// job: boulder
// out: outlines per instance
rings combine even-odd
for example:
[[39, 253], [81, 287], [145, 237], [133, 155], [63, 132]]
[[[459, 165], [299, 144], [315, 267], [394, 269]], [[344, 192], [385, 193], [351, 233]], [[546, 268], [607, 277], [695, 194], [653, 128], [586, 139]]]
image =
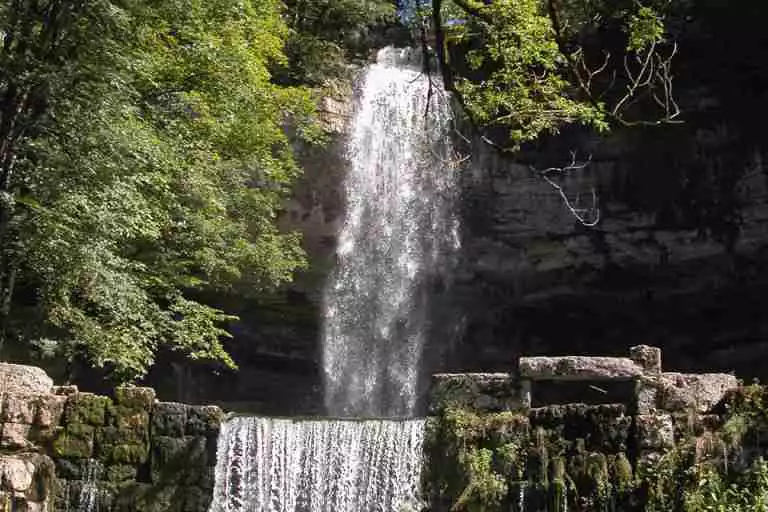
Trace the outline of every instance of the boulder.
[[43, 370], [37, 367], [7, 363], [0, 363], [0, 392], [25, 395], [42, 394], [47, 394], [52, 392], [53, 388], [53, 381]]

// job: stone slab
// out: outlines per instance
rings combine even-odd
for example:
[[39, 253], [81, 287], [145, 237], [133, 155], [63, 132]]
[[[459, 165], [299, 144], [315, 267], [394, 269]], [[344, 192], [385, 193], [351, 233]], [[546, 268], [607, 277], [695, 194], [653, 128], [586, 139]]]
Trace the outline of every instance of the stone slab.
[[436, 374], [432, 376], [432, 384], [430, 392], [430, 413], [435, 414], [444, 409], [451, 407], [469, 408], [474, 410], [491, 411], [519, 410], [530, 406], [529, 393], [524, 392], [528, 389], [515, 379], [513, 375], [508, 373], [465, 373], [461, 374]]
[[630, 380], [643, 375], [643, 368], [629, 358], [582, 356], [562, 356], [558, 357], [521, 357], [519, 363], [519, 369], [521, 377], [533, 380], [593, 380], [597, 381], [604, 380]]
[[26, 395], [45, 394], [51, 393], [53, 389], [53, 380], [41, 369], [36, 367], [6, 363], [0, 363], [0, 393], [6, 393]]
[[725, 397], [728, 391], [735, 389], [739, 386], [738, 380], [734, 375], [718, 373], [696, 374], [689, 374], [670, 372], [661, 373], [658, 383], [658, 398], [660, 408], [669, 411], [695, 411], [699, 413], [704, 413], [708, 412]]

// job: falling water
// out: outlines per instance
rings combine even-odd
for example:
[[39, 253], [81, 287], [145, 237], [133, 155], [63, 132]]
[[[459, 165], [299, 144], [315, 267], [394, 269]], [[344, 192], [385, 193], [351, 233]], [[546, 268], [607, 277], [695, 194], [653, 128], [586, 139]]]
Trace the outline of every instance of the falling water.
[[418, 492], [423, 434], [423, 420], [398, 421], [382, 420], [296, 420], [252, 417], [240, 417], [227, 421], [219, 437], [214, 498], [209, 512], [414, 512], [420, 509]]
[[351, 165], [345, 183], [347, 203], [346, 220], [340, 235], [337, 252], [337, 267], [326, 288], [323, 342], [326, 408], [333, 416], [376, 417], [408, 417], [414, 414], [420, 358], [428, 325], [429, 285], [437, 276], [445, 257], [458, 246], [458, 222], [453, 210], [455, 173], [450, 162], [451, 150], [449, 136], [450, 110], [437, 77], [424, 74], [419, 56], [412, 50], [386, 48], [378, 53], [378, 62], [367, 69], [348, 144], [348, 154]]

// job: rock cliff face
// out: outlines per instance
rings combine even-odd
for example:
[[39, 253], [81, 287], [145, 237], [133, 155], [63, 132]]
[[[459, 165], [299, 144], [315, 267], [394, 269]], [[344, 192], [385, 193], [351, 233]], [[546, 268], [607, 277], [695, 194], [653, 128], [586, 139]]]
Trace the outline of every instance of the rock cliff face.
[[634, 343], [652, 342], [664, 348], [668, 363], [677, 369], [736, 368], [744, 376], [759, 375], [763, 370], [752, 363], [768, 349], [763, 338], [768, 327], [761, 319], [759, 298], [766, 289], [765, 245], [768, 240], [767, 175], [760, 149], [734, 155], [725, 134], [702, 129], [660, 130], [656, 134], [667, 142], [642, 140], [602, 141], [572, 138], [573, 147], [593, 156], [590, 166], [569, 173], [557, 183], [570, 198], [591, 205], [590, 189], [596, 189], [603, 220], [595, 227], [585, 227], [567, 210], [558, 191], [535, 172], [560, 158], [563, 165], [571, 159], [566, 150], [553, 149], [543, 155], [520, 155], [520, 161], [505, 161], [485, 149], [475, 150], [472, 168], [465, 176], [465, 211], [464, 262], [455, 293], [463, 319], [463, 339], [449, 364], [461, 368], [503, 369], [517, 354], [598, 353], [621, 353]]

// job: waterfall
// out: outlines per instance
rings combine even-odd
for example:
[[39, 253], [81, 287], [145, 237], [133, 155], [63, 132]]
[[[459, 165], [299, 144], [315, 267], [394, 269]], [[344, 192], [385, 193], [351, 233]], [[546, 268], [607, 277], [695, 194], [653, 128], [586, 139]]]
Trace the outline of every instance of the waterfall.
[[438, 77], [424, 74], [419, 54], [412, 50], [387, 48], [379, 51], [377, 63], [369, 66], [365, 74], [348, 144], [350, 167], [345, 183], [347, 205], [345, 222], [338, 241], [336, 268], [326, 287], [324, 301], [323, 354], [326, 410], [333, 416], [358, 417], [411, 417], [415, 411], [421, 354], [428, 326], [430, 286], [439, 275], [442, 261], [458, 246], [458, 221], [453, 209], [456, 172], [452, 164], [449, 133], [450, 109]]
[[[338, 240], [337, 265], [326, 286], [324, 297], [323, 358], [326, 408], [331, 416], [348, 418], [412, 418], [415, 413], [420, 360], [428, 329], [431, 291], [445, 275], [450, 254], [458, 248], [458, 221], [454, 211], [456, 174], [449, 134], [451, 115], [439, 78], [424, 73], [418, 52], [389, 48], [379, 51], [377, 62], [366, 69], [347, 145], [350, 167], [345, 180], [346, 218]], [[210, 512], [414, 512], [421, 509], [420, 486], [424, 421], [412, 419], [290, 419], [236, 417], [223, 424], [217, 448], [216, 484]]]
[[219, 438], [214, 497], [209, 512], [415, 512], [421, 509], [418, 491], [422, 460], [423, 420], [396, 421], [388, 420], [298, 420], [252, 417], [237, 417], [224, 424]]

